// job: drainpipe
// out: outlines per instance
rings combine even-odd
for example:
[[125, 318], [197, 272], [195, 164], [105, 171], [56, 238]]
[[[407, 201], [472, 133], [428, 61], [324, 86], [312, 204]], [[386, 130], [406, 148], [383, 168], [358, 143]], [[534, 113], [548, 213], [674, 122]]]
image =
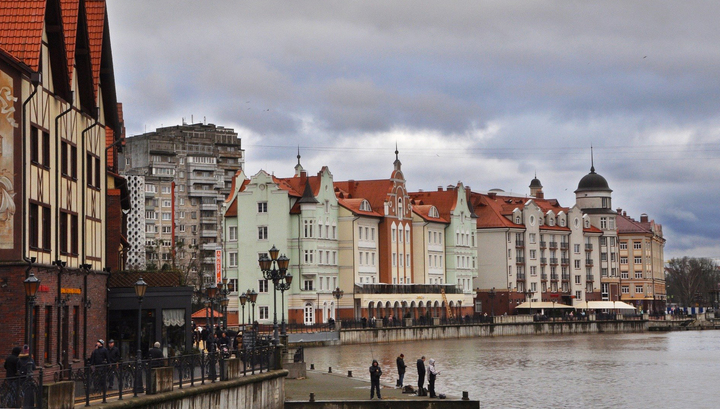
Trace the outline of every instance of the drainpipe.
[[[353, 305], [354, 313], [357, 320], [358, 316], [361, 320], [362, 314], [362, 302], [360, 305], [360, 311], [355, 310], [355, 279], [356, 274], [355, 267], [356, 269], [355, 254], [355, 247], [353, 244], [352, 249], [352, 257], [353, 261], [352, 266], [353, 266], [352, 277], [352, 287], [353, 301]], [[359, 217], [355, 217], [352, 221], [352, 233], [353, 237], [356, 230], [356, 221], [359, 220]], [[338, 233], [339, 231], [339, 221], [338, 223]], [[340, 278], [338, 278], [338, 282], [340, 282]], [[352, 241], [355, 242], [355, 240]], [[359, 316], [358, 314], [359, 311]]]
[[[22, 104], [22, 139], [21, 143], [22, 159], [22, 210], [22, 225], [25, 225], [25, 221], [27, 216], [27, 191], [26, 187], [27, 173], [27, 167], [24, 161], [25, 157], [27, 141], [26, 108], [27, 105], [37, 93], [38, 87], [42, 81], [42, 72], [33, 72], [30, 77], [30, 81], [34, 88], [32, 92]], [[21, 228], [21, 238], [22, 256], [23, 260], [27, 259], [26, 244], [27, 228]], [[28, 270], [26, 273], [26, 278], [30, 275]]]
[[55, 250], [56, 258], [59, 259], [60, 251], [60, 246], [59, 242], [60, 238], [59, 226], [60, 210], [60, 179], [62, 178], [61, 167], [62, 160], [67, 158], [60, 158], [60, 151], [61, 139], [59, 129], [59, 122], [60, 118], [69, 113], [73, 107], [74, 93], [72, 90], [70, 94], [70, 99], [68, 102], [68, 108], [57, 116], [56, 115], [55, 122], [56, 167], [55, 184], [55, 218], [56, 222], [55, 235]]

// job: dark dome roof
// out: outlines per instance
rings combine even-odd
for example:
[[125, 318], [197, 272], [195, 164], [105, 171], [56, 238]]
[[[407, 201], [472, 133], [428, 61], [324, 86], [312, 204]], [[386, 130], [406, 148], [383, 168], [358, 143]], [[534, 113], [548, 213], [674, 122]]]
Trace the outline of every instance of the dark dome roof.
[[536, 177], [532, 179], [529, 187], [532, 188], [541, 188], [543, 187], [540, 181], [537, 177]]
[[607, 180], [601, 175], [596, 173], [593, 165], [590, 172], [581, 179], [575, 192], [592, 191], [604, 191], [613, 192], [609, 187]]

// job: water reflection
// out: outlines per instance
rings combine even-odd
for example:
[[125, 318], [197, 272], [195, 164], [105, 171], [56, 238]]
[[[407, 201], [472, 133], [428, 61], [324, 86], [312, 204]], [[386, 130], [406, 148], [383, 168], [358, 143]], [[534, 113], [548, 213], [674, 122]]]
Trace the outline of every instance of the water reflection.
[[417, 381], [415, 362], [422, 355], [436, 359], [441, 374], [436, 381], [436, 391], [459, 397], [462, 391], [469, 391], [471, 398], [480, 400], [482, 407], [496, 408], [507, 407], [535, 408], [540, 407], [568, 408], [582, 406], [601, 408], [633, 405], [638, 408], [652, 407], [705, 408], [715, 407], [715, 379], [720, 353], [720, 331], [626, 334], [589, 334], [565, 336], [542, 336], [483, 338], [386, 344], [358, 345], [306, 349], [306, 361], [314, 364], [319, 371], [332, 365], [334, 373], [352, 370], [354, 376], [369, 379], [368, 369], [373, 359], [377, 359], [384, 370], [383, 383], [394, 384], [397, 377], [395, 358], [403, 352], [408, 369], [404, 383], [414, 385]]

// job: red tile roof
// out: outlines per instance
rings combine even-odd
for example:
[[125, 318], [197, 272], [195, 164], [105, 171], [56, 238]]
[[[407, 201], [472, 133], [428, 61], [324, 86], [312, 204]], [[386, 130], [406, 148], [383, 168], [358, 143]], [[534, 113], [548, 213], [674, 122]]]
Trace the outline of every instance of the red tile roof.
[[105, 15], [106, 9], [105, 0], [86, 0], [85, 5], [87, 20], [91, 62], [92, 64], [93, 88], [95, 98], [97, 98], [97, 93], [100, 77], [100, 70], [102, 53], [103, 37], [106, 17]]
[[514, 223], [502, 214], [503, 209], [496, 196], [494, 199], [487, 195], [476, 193], [472, 193], [471, 198], [477, 217], [477, 228], [481, 229], [490, 228], [517, 228], [524, 229], [524, 225], [519, 225]]
[[388, 179], [380, 179], [382, 180], [347, 181], [333, 182], [336, 189], [336, 193], [341, 192], [344, 199], [363, 198], [369, 202], [373, 211], [379, 211], [384, 208], [385, 201], [387, 200], [387, 195], [392, 191], [394, 184], [392, 180]]
[[341, 197], [342, 193], [337, 199], [339, 205], [349, 210], [355, 214], [373, 217], [383, 217], [383, 215], [376, 211], [370, 211], [360, 210], [360, 204], [366, 199], [360, 198], [352, 198], [348, 199]]
[[7, 53], [27, 65], [34, 71], [39, 71], [40, 54], [44, 23], [46, 0], [0, 0], [0, 47]]
[[124, 288], [133, 287], [140, 277], [147, 283], [149, 287], [175, 287], [180, 286], [180, 277], [178, 273], [166, 271], [160, 271], [156, 272], [120, 272], [111, 274], [108, 280], [108, 288]]
[[431, 217], [429, 214], [430, 210], [435, 206], [433, 205], [418, 205], [416, 204], [412, 206], [412, 211], [422, 218], [427, 221], [434, 222], [450, 224], [449, 217], [448, 219], [441, 217]]
[[[451, 190], [416, 192], [408, 193], [413, 202], [413, 211], [417, 206], [428, 205], [434, 205], [437, 209], [442, 219], [449, 222], [451, 214], [457, 205], [457, 199], [458, 193], [456, 189], [451, 189]], [[426, 218], [419, 213], [418, 213], [421, 217]]]
[[79, 6], [79, 0], [61, 0], [61, 10], [63, 26], [63, 31], [65, 35], [65, 43], [68, 67], [69, 81], [71, 81], [73, 76], [75, 60], [75, 51], [77, 39]]

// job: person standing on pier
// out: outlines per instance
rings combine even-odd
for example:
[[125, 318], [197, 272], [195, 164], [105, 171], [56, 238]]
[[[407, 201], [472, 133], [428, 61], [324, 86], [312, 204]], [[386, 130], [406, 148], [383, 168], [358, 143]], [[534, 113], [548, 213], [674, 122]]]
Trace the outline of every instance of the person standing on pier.
[[430, 359], [428, 367], [429, 377], [429, 383], [428, 390], [430, 398], [436, 398], [435, 387], [435, 382], [436, 378], [439, 373], [436, 368], [434, 359]]
[[398, 387], [402, 388], [404, 384], [403, 383], [406, 367], [405, 363], [404, 362], [404, 354], [400, 354], [396, 360], [396, 362], [398, 370], [398, 377], [399, 375], [398, 383]]
[[380, 391], [380, 376], [382, 375], [382, 371], [379, 365], [377, 360], [373, 360], [372, 365], [369, 369], [371, 380], [371, 399], [373, 399], [375, 390], [377, 390], [378, 399], [382, 399]]
[[422, 394], [424, 383], [425, 374], [426, 372], [424, 363], [425, 361], [425, 356], [422, 356], [421, 358], [417, 360], [418, 384], [418, 396], [422, 396]]

